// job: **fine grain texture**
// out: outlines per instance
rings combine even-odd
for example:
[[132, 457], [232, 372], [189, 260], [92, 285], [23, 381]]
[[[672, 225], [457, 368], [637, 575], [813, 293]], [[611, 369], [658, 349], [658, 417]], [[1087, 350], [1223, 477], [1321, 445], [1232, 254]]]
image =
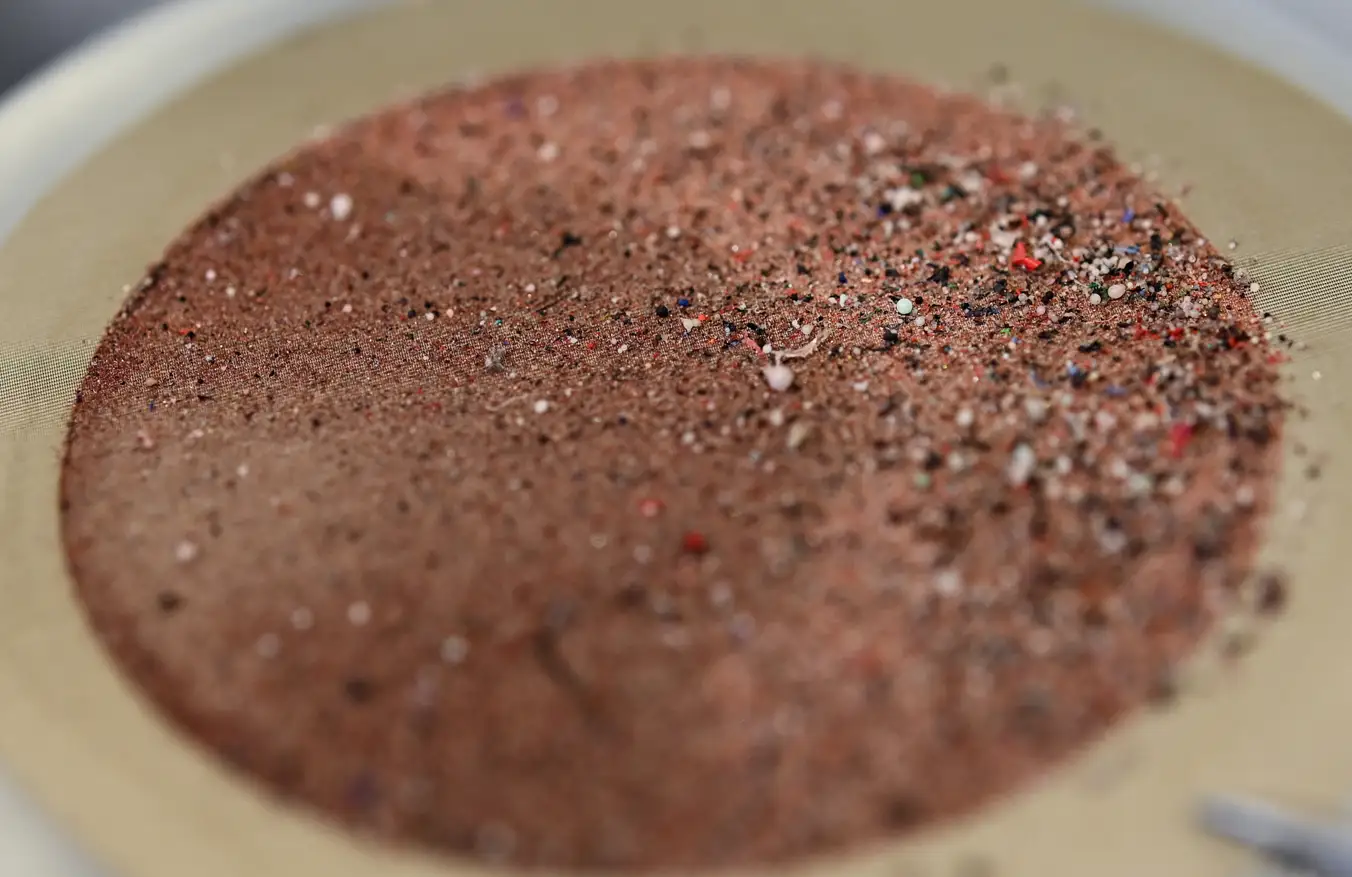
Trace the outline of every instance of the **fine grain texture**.
[[[98, 348], [74, 411], [62, 483], [63, 533], [71, 570], [92, 623], [118, 662], [177, 723], [269, 786], [371, 832], [518, 864], [643, 869], [782, 862], [904, 832], [988, 802], [1095, 737], [1129, 708], [1172, 692], [1171, 670], [1243, 590], [1274, 475], [1283, 409], [1263, 324], [1228, 265], [1179, 213], [1095, 141], [1054, 118], [1031, 120], [903, 82], [810, 63], [669, 59], [527, 74], [397, 107], [305, 147], [244, 187], [176, 241], [139, 287]], [[1279, 582], [1256, 589], [1263, 609], [1280, 606]]]

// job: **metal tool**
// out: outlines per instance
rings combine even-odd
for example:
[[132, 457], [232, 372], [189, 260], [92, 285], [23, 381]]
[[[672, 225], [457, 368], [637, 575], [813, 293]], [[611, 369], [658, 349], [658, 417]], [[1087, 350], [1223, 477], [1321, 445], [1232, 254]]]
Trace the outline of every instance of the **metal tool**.
[[1218, 796], [1205, 799], [1200, 808], [1200, 821], [1204, 829], [1215, 835], [1248, 847], [1263, 856], [1267, 866], [1253, 877], [1287, 877], [1291, 875], [1309, 875], [1313, 877], [1352, 877], [1352, 817], [1338, 822], [1310, 819], [1288, 812], [1262, 801], [1228, 796]]

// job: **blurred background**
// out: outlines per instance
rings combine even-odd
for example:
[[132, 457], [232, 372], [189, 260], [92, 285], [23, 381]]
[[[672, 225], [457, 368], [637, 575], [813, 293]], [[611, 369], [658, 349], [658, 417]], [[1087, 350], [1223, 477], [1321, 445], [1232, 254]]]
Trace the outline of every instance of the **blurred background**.
[[[140, 11], [163, 4], [169, 0], [0, 0], [0, 98], [34, 71], [82, 41]], [[1215, 29], [1215, 16], [1231, 18], [1240, 31], [1247, 29], [1258, 43], [1272, 43], [1274, 35], [1261, 21], [1276, 14], [1285, 29], [1296, 28], [1342, 54], [1352, 48], [1352, 0], [1152, 0], [1109, 0], [1116, 5], [1153, 12], [1179, 26], [1207, 35]]]
[[160, 4], [164, 0], [0, 0], [0, 97], [5, 94], [29, 74], [68, 49], [136, 12]]

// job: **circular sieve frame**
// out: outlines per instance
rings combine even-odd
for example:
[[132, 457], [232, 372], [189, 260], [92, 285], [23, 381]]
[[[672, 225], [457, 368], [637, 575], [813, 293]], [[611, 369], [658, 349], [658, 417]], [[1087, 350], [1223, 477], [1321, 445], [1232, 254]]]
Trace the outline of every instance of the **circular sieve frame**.
[[[1305, 483], [1293, 455], [1264, 557], [1292, 570], [1296, 597], [1289, 614], [1266, 634], [1256, 655], [1231, 674], [1201, 673], [1195, 694], [1168, 715], [1137, 717], [1040, 784], [964, 821], [909, 840], [802, 865], [804, 872], [898, 873], [911, 866], [952, 867], [982, 857], [1004, 874], [1225, 874], [1235, 857], [1193, 833], [1188, 808], [1201, 790], [1239, 788], [1318, 808], [1331, 805], [1352, 782], [1352, 754], [1340, 745], [1352, 728], [1352, 686], [1339, 664], [1350, 597], [1340, 593], [1340, 522], [1352, 508], [1340, 480], [1352, 477], [1335, 444], [1352, 420], [1335, 390], [1350, 357], [1352, 250], [1346, 247], [1352, 171], [1345, 167], [1352, 129], [1325, 106], [1247, 66], [1150, 26], [1056, 0], [935, 2], [914, 10], [855, 0], [826, 8], [797, 0], [695, 0], [634, 17], [619, 0], [587, 0], [546, 11], [527, 0], [481, 4], [447, 1], [392, 6], [273, 47], [204, 82], [193, 82], [249, 46], [198, 57], [186, 91], [167, 86], [139, 110], [172, 95], [173, 102], [124, 133], [111, 113], [99, 125], [116, 139], [85, 162], [92, 143], [70, 144], [48, 164], [57, 177], [74, 170], [15, 226], [0, 252], [7, 316], [0, 333], [0, 554], [9, 564], [0, 577], [0, 702], [0, 756], [44, 805], [104, 862], [132, 877], [195, 871], [202, 874], [429, 874], [478, 868], [361, 842], [296, 811], [283, 813], [148, 712], [89, 638], [69, 589], [56, 539], [55, 478], [65, 415], [94, 343], [142, 268], [209, 203], [321, 126], [464, 75], [607, 54], [695, 51], [810, 52], [976, 90], [989, 64], [1004, 61], [1034, 104], [1070, 102], [1129, 156], [1156, 166], [1167, 186], [1195, 185], [1186, 209], [1209, 236], [1241, 240], [1240, 260], [1264, 285], [1260, 300], [1311, 346], [1288, 367], [1292, 393], [1310, 412], [1293, 422], [1288, 448], [1325, 456], [1321, 482]], [[327, 0], [271, 35], [369, 4]], [[32, 91], [0, 114], [0, 126], [38, 104]], [[185, 59], [195, 44], [182, 31], [184, 43], [162, 45]], [[1310, 689], [1294, 704], [1293, 678]], [[58, 140], [79, 139], [79, 128], [64, 128]]]

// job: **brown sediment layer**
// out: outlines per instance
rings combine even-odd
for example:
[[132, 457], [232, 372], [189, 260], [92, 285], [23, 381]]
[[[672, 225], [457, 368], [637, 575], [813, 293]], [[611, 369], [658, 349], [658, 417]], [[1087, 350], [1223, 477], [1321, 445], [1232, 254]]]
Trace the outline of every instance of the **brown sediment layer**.
[[526, 865], [648, 868], [777, 862], [894, 834], [967, 810], [1029, 779], [1153, 695], [1248, 573], [1273, 476], [1282, 408], [1260, 322], [1228, 266], [1185, 219], [1095, 142], [1076, 139], [1058, 121], [1024, 119], [904, 82], [806, 63], [669, 59], [523, 75], [397, 107], [299, 152], [233, 196], [171, 246], [101, 342], [74, 413], [63, 480], [64, 537], [71, 568], [93, 624], [117, 660], [179, 724], [276, 790], [385, 835]]

